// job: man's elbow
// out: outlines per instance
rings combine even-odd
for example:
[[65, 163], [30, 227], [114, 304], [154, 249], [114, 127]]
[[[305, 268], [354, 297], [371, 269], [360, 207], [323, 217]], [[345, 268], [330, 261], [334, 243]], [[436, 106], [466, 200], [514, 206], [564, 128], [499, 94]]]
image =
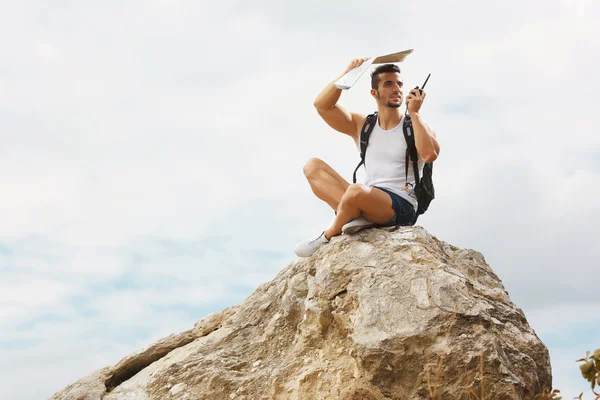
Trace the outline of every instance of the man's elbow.
[[315, 100], [313, 104], [316, 110], [319, 112], [325, 111], [326, 109], [320, 101], [316, 100]]
[[431, 163], [435, 161], [438, 157], [439, 153], [440, 152], [435, 150], [431, 152], [423, 155], [422, 158], [425, 163]]

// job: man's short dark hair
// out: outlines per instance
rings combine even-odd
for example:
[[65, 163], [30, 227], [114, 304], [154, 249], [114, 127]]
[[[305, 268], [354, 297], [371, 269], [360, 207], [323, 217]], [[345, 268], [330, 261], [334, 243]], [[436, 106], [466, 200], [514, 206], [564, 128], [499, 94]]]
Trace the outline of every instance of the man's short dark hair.
[[397, 65], [393, 64], [385, 64], [377, 67], [371, 74], [371, 88], [377, 90], [380, 82], [380, 79], [379, 74], [392, 72], [401, 73], [400, 69]]

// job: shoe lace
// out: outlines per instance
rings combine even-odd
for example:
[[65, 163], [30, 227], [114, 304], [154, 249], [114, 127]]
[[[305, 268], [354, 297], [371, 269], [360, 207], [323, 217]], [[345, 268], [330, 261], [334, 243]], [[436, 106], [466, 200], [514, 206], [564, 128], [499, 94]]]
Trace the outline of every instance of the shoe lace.
[[313, 248], [317, 245], [317, 242], [319, 242], [320, 238], [325, 234], [323, 233], [316, 238], [310, 241], [309, 242], [309, 246]]

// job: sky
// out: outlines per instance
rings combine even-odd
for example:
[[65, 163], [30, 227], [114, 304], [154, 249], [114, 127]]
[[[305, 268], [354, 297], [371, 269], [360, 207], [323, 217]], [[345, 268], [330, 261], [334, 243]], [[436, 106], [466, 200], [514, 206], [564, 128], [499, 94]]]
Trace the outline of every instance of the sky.
[[[600, 205], [600, 136], [597, 132], [600, 48], [599, 4], [592, 0], [420, 1], [407, 2], [305, 1], [108, 0], [103, 2], [58, 0], [53, 2], [0, 0], [0, 352], [0, 398], [14, 400], [45, 399], [74, 381], [172, 333], [184, 332], [205, 315], [239, 303], [296, 258], [292, 248], [301, 240], [318, 235], [332, 221], [333, 211], [313, 195], [301, 169], [310, 158], [319, 157], [350, 181], [359, 157], [352, 139], [329, 128], [316, 113], [312, 101], [325, 86], [339, 76], [352, 59], [415, 49], [401, 65], [406, 87], [420, 85], [431, 72], [421, 116], [436, 132], [442, 150], [434, 166], [435, 199], [417, 223], [444, 242], [481, 251], [550, 352], [555, 386], [569, 399], [585, 391], [584, 399], [593, 398], [574, 361], [600, 346], [599, 247]], [[339, 100], [348, 109], [365, 114], [376, 110], [366, 75]]]

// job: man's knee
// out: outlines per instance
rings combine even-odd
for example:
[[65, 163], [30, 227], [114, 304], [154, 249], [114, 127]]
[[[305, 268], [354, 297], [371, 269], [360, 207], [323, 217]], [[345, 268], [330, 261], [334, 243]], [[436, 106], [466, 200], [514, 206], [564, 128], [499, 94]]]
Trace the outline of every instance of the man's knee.
[[341, 201], [347, 204], [354, 204], [361, 201], [367, 193], [367, 187], [362, 184], [350, 184], [342, 197]]
[[303, 172], [305, 176], [309, 179], [312, 177], [321, 170], [322, 170], [324, 165], [325, 165], [324, 161], [318, 158], [310, 158], [304, 166], [303, 168]]

